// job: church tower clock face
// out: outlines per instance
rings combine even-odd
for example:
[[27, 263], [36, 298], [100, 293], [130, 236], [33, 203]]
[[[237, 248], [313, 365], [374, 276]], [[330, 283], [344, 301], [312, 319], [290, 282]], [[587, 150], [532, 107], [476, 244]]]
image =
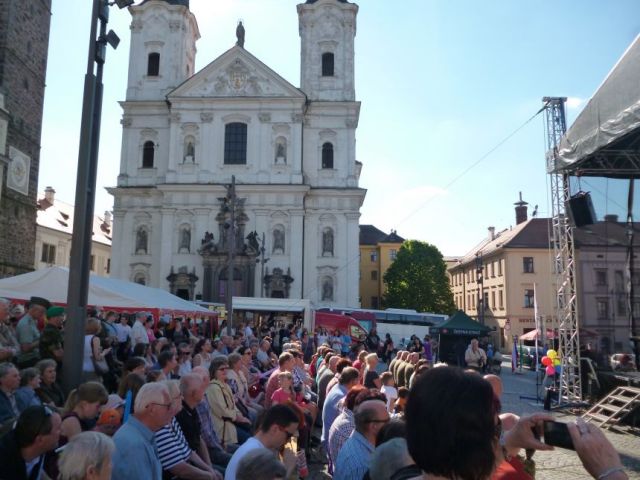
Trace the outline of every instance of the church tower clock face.
[[28, 156], [13, 147], [10, 147], [9, 155], [11, 159], [8, 169], [7, 187], [24, 194], [28, 194], [29, 174], [30, 161]]

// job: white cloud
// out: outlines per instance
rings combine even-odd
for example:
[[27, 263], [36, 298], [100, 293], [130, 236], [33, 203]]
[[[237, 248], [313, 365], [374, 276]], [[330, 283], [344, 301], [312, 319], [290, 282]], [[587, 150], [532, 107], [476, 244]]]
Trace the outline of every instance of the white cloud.
[[579, 108], [583, 105], [586, 100], [582, 98], [576, 97], [568, 97], [567, 100], [566, 104], [569, 109], [575, 109]]

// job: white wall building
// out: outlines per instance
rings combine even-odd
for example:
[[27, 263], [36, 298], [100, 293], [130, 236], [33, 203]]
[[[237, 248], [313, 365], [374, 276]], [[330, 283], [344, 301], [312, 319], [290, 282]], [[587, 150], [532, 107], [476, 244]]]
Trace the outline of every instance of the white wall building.
[[[49, 186], [38, 200], [35, 254], [34, 264], [36, 269], [57, 265], [69, 268], [74, 216], [74, 206], [55, 198], [55, 190]], [[112, 217], [111, 213], [107, 211], [103, 216], [94, 216], [90, 265], [91, 272], [100, 276], [109, 277], [111, 264], [111, 239]]]
[[355, 135], [361, 104], [354, 99], [354, 43], [358, 5], [341, 0], [310, 0], [297, 6], [301, 44], [301, 89], [296, 88], [244, 49], [244, 31], [239, 26], [238, 43], [198, 72], [194, 71], [198, 25], [185, 0], [148, 0], [129, 9], [132, 16], [128, 88], [123, 107], [123, 134], [120, 173], [117, 186], [109, 190], [115, 196], [113, 276], [167, 289], [185, 298], [221, 301], [225, 293], [227, 244], [222, 198], [226, 195], [225, 187], [235, 175], [237, 196], [244, 199], [237, 216], [239, 229], [234, 286], [234, 295], [261, 296], [262, 277], [257, 238], [266, 237], [264, 296], [309, 299], [316, 305], [358, 306], [358, 259], [359, 215], [366, 191], [358, 186], [361, 164], [355, 160]]

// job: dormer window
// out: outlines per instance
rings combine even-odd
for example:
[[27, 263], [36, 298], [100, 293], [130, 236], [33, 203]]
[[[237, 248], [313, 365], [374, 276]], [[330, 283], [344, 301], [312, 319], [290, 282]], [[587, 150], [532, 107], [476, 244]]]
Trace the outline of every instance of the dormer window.
[[322, 54], [322, 77], [329, 77], [334, 76], [334, 53], [327, 52]]
[[148, 59], [147, 76], [159, 76], [160, 53], [155, 52], [148, 54]]

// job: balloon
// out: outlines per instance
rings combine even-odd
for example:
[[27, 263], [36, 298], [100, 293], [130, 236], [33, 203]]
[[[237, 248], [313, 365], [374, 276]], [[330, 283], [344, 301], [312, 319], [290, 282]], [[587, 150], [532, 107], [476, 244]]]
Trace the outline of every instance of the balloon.
[[560, 374], [561, 372], [561, 366], [559, 365], [554, 367], [556, 368], [555, 369], [556, 373]]
[[542, 365], [544, 366], [548, 366], [552, 364], [553, 360], [547, 356], [543, 356], [541, 360]]
[[558, 358], [557, 358], [553, 360], [553, 365], [556, 366], [562, 365], [561, 364], [561, 360]]
[[546, 375], [551, 376], [555, 375], [555, 370], [553, 366], [549, 365], [550, 366], [547, 366], [545, 371], [546, 373]]
[[547, 352], [547, 356], [552, 359], [555, 359], [558, 355], [556, 351], [552, 349], [549, 349]]

